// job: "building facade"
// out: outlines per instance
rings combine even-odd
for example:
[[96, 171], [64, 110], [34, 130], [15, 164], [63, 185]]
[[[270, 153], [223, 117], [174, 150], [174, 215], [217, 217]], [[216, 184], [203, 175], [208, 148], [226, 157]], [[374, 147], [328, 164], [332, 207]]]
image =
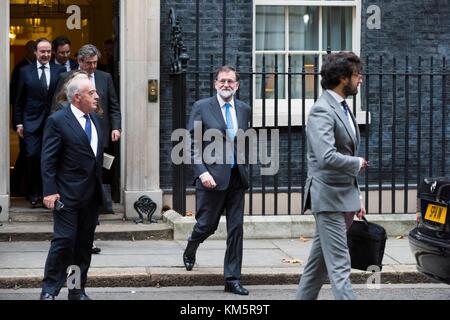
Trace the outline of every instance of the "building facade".
[[[119, 47], [116, 56], [119, 79], [118, 87], [122, 112], [123, 134], [121, 144], [121, 199], [128, 217], [134, 217], [133, 202], [142, 195], [148, 195], [157, 203], [159, 212], [163, 204], [171, 205], [172, 178], [171, 139], [174, 99], [171, 65], [173, 58], [171, 43], [172, 24], [169, 20], [170, 8], [181, 19], [182, 37], [189, 56], [188, 72], [198, 72], [199, 78], [187, 76], [187, 117], [193, 101], [211, 94], [209, 72], [224, 63], [238, 64], [243, 74], [254, 72], [285, 72], [316, 72], [326, 51], [352, 50], [361, 56], [370, 75], [368, 97], [363, 94], [355, 102], [355, 110], [364, 138], [369, 140], [367, 153], [373, 161], [374, 179], [369, 184], [378, 184], [379, 175], [389, 177], [397, 174], [399, 182], [408, 172], [408, 164], [417, 165], [417, 158], [403, 154], [406, 143], [413, 151], [419, 140], [415, 133], [422, 128], [424, 137], [431, 138], [430, 128], [436, 123], [435, 133], [441, 134], [434, 141], [441, 144], [449, 133], [440, 117], [448, 118], [445, 92], [448, 84], [445, 76], [423, 77], [423, 91], [413, 84], [419, 80], [411, 78], [411, 89], [404, 83], [408, 77], [402, 77], [398, 84], [388, 74], [379, 80], [376, 74], [381, 70], [387, 73], [395, 70], [417, 72], [419, 56], [423, 58], [419, 71], [439, 70], [446, 75], [445, 58], [450, 56], [450, 0], [411, 1], [334, 0], [237, 0], [233, 1], [215, 0], [121, 0], [114, 2], [117, 8], [113, 16], [116, 20], [115, 37]], [[280, 129], [280, 172], [277, 184], [282, 188], [289, 182], [298, 189], [302, 186], [301, 133], [303, 129], [301, 102], [305, 97], [306, 113], [314, 100], [314, 76], [306, 77], [304, 91], [300, 77], [293, 78], [289, 94], [287, 76], [278, 77], [276, 86], [271, 78], [263, 79], [260, 74], [243, 78], [240, 98], [252, 105], [254, 126]], [[39, 2], [0, 0], [0, 15], [8, 18], [0, 20], [0, 108], [5, 117], [0, 118], [0, 152], [5, 156], [0, 158], [0, 204], [3, 208], [0, 220], [7, 221], [10, 202], [10, 168], [13, 164], [10, 158], [10, 102], [8, 97], [12, 54], [11, 26], [15, 26], [17, 6], [33, 9]], [[67, 18], [67, 25], [59, 26], [52, 35], [71, 32], [81, 40], [102, 41], [95, 36], [102, 33], [103, 21], [96, 24], [97, 14], [85, 15], [85, 10], [94, 4], [92, 0], [40, 1], [68, 9], [60, 15]], [[292, 132], [297, 135], [288, 145], [288, 94], [294, 106], [291, 111]], [[81, 8], [81, 26], [78, 33], [69, 28], [71, 23], [76, 25], [76, 7]], [[157, 99], [149, 98], [149, 83], [157, 85]], [[430, 167], [440, 168], [450, 164], [431, 159]], [[423, 111], [422, 125], [409, 118]], [[278, 116], [275, 124], [274, 105], [277, 99]], [[264, 99], [266, 113], [263, 121], [262, 108]], [[411, 99], [405, 99], [406, 86]], [[392, 167], [392, 154], [398, 154]], [[292, 174], [286, 174], [289, 161]], [[261, 186], [260, 177], [255, 177], [256, 184]], [[284, 158], [292, 151], [291, 159]], [[363, 156], [367, 148], [362, 145]]]

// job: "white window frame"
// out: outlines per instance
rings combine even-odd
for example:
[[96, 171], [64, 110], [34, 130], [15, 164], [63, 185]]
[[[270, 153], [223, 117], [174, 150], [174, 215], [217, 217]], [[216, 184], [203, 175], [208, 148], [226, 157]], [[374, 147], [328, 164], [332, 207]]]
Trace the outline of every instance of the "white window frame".
[[[319, 50], [309, 51], [287, 50], [289, 47], [289, 38], [288, 29], [289, 19], [285, 19], [286, 29], [285, 36], [286, 44], [284, 50], [263, 50], [268, 54], [282, 54], [285, 58], [285, 69], [288, 65], [288, 53], [302, 54], [304, 53], [313, 54], [311, 53], [319, 54], [319, 71], [322, 63], [321, 56], [327, 52], [322, 50], [322, 8], [328, 6], [335, 6], [352, 7], [352, 51], [360, 56], [361, 36], [361, 0], [345, 0], [335, 1], [313, 0], [278, 0], [275, 2], [272, 0], [253, 0], [253, 47], [252, 51], [253, 63], [253, 70], [256, 70], [256, 60], [257, 52], [261, 52], [261, 50], [256, 50], [256, 6], [315, 6], [319, 7], [319, 28], [318, 32], [319, 38]], [[302, 126], [302, 99], [291, 99], [291, 126]], [[278, 98], [278, 126], [288, 126], [288, 101], [287, 97], [283, 99]], [[263, 122], [262, 106], [263, 104], [263, 99], [257, 99], [255, 94], [253, 101], [253, 127], [261, 127]], [[265, 104], [265, 126], [275, 126], [274, 108], [275, 106], [274, 99], [266, 99]], [[358, 93], [356, 101], [356, 118], [359, 124], [366, 124], [366, 112], [361, 110], [361, 95]], [[305, 120], [308, 115], [310, 109], [314, 103], [314, 99], [305, 99]], [[256, 88], [256, 77], [253, 78], [253, 88]], [[323, 90], [319, 84], [318, 92], [320, 96]], [[287, 88], [287, 75], [285, 81], [285, 88]], [[350, 98], [349, 104], [351, 107], [353, 103]], [[369, 115], [369, 124], [370, 122], [370, 113]]]

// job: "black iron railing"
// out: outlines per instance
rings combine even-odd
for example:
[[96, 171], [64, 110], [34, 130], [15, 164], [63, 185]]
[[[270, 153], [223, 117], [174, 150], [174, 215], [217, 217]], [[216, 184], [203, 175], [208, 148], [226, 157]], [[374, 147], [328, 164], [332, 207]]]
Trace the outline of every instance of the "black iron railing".
[[[414, 191], [420, 180], [427, 176], [445, 176], [450, 162], [447, 145], [450, 131], [447, 127], [449, 108], [447, 100], [448, 80], [449, 75], [445, 57], [437, 64], [433, 58], [408, 58], [364, 57], [363, 83], [357, 96], [353, 97], [353, 112], [360, 121], [361, 140], [359, 155], [369, 160], [371, 166], [358, 179], [365, 196], [366, 208], [371, 208], [369, 213], [412, 213], [410, 191]], [[280, 71], [276, 55], [273, 67], [267, 67], [264, 55], [261, 69], [254, 70], [252, 61], [243, 62], [236, 58], [235, 64], [241, 76], [239, 98], [255, 108], [260, 105], [259, 113], [252, 116], [251, 125], [262, 128], [277, 129], [280, 133], [280, 172], [273, 176], [262, 176], [258, 174], [259, 163], [250, 167], [250, 186], [248, 193], [248, 214], [304, 214], [298, 202], [303, 202], [304, 183], [307, 178], [305, 125], [309, 106], [319, 97], [321, 90], [319, 86], [319, 58], [315, 58], [313, 67], [305, 63], [305, 56], [302, 57], [302, 67], [300, 72], [292, 72], [291, 57], [287, 57], [287, 68]], [[174, 82], [173, 110], [178, 122], [174, 129], [186, 125], [190, 110], [194, 101], [214, 94], [213, 77], [214, 69], [222, 63], [211, 56], [209, 70], [186, 70], [172, 75]], [[186, 194], [186, 182], [175, 178], [173, 187], [174, 207], [184, 213]], [[188, 182], [193, 174], [189, 166], [178, 166], [174, 176], [186, 175]], [[282, 112], [287, 113], [287, 121], [281, 119]], [[294, 89], [298, 92], [300, 87], [301, 94], [293, 95]]]

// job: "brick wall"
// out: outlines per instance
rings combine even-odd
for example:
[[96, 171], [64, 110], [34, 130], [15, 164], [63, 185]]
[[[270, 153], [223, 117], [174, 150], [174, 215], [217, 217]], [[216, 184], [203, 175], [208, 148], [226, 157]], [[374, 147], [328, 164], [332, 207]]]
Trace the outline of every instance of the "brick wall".
[[[434, 58], [434, 70], [442, 69], [442, 56], [449, 58], [450, 42], [450, 4], [448, 0], [400, 1], [375, 1], [363, 0], [361, 19], [361, 56], [364, 61], [369, 57], [369, 63], [365, 70], [371, 73], [380, 71], [379, 56], [383, 57], [382, 71], [393, 72], [393, 57], [396, 57], [397, 70], [405, 72], [405, 55], [409, 56], [409, 72], [418, 72], [418, 55], [423, 56], [422, 71], [427, 73], [430, 69], [430, 58]], [[403, 182], [405, 163], [405, 143], [409, 145], [408, 164], [410, 168], [409, 175], [413, 184], [416, 180], [414, 167], [417, 166], [417, 139], [419, 106], [417, 77], [411, 76], [409, 80], [410, 105], [409, 110], [409, 130], [405, 139], [406, 110], [405, 89], [405, 77], [397, 76], [395, 92], [396, 108], [395, 119], [393, 112], [393, 76], [385, 76], [381, 79], [382, 87], [380, 91], [378, 75], [370, 75], [369, 80], [369, 109], [372, 120], [369, 130], [369, 159], [371, 160], [370, 183], [378, 183], [380, 167], [382, 181], [389, 182], [394, 173], [398, 182]], [[161, 188], [170, 188], [172, 183], [171, 177], [170, 154], [171, 146], [170, 137], [172, 122], [172, 82], [170, 78], [170, 27], [168, 20], [169, 9], [174, 8], [178, 16], [182, 17], [183, 35], [190, 59], [188, 70], [194, 71], [197, 63], [196, 42], [196, 1], [184, 1], [162, 0], [161, 5], [161, 121]], [[223, 58], [223, 0], [212, 0], [200, 1], [198, 66], [200, 71], [208, 71], [222, 64]], [[252, 46], [252, 0], [235, 1], [227, 1], [226, 10], [226, 51], [225, 62], [235, 64], [236, 56], [240, 56], [240, 63], [246, 71], [251, 60]], [[442, 117], [449, 123], [448, 112], [442, 112], [442, 77], [435, 76], [430, 86], [430, 76], [422, 76], [421, 117], [422, 139], [430, 139], [430, 106], [433, 101], [433, 139], [431, 143], [424, 140], [422, 144], [422, 175], [428, 175], [430, 145], [436, 146], [434, 152], [438, 151], [442, 137]], [[192, 76], [188, 76], [188, 98], [187, 109], [188, 115], [193, 102], [198, 98], [210, 96], [210, 76], [206, 74], [199, 77], [199, 82]], [[301, 163], [301, 128], [293, 128], [292, 153], [292, 185], [297, 187], [301, 185], [300, 173]], [[288, 151], [287, 130], [281, 130], [279, 187], [287, 184], [287, 155]], [[366, 26], [368, 15], [366, 11], [368, 6], [374, 4], [381, 8], [381, 30], [369, 30]], [[243, 79], [240, 99], [248, 102], [248, 80]], [[433, 157], [433, 175], [440, 174], [441, 163], [439, 158]], [[365, 94], [365, 83], [362, 88], [363, 109], [367, 109]], [[393, 171], [390, 163], [395, 153], [396, 165]], [[366, 136], [366, 126], [361, 126], [363, 142]], [[395, 152], [393, 152], [393, 130], [396, 130]], [[446, 129], [447, 141], [450, 140], [450, 125]], [[380, 92], [382, 97], [382, 115], [380, 118]], [[381, 161], [379, 157], [380, 141], [382, 141]], [[361, 155], [365, 156], [365, 147], [362, 143]], [[255, 176], [255, 183], [259, 184], [259, 176]], [[450, 145], [446, 150], [446, 154], [450, 155]], [[269, 178], [269, 185], [272, 185], [273, 178]], [[211, 54], [214, 58], [211, 66]]]

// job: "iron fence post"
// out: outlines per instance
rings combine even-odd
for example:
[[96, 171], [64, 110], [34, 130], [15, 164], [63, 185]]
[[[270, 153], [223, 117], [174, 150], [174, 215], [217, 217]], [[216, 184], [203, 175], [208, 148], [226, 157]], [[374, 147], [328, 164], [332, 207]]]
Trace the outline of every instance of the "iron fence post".
[[[173, 94], [172, 130], [181, 129], [186, 129], [186, 78], [187, 64], [189, 60], [186, 47], [182, 38], [181, 31], [180, 18], [176, 16], [174, 9], [172, 7], [169, 14], [169, 20], [172, 26], [172, 33], [171, 31], [172, 41], [171, 74], [173, 79]], [[172, 163], [173, 170], [172, 177], [172, 195], [173, 209], [182, 215], [186, 215], [186, 188], [185, 163], [177, 164]], [[178, 141], [174, 141], [173, 146], [177, 145]]]

